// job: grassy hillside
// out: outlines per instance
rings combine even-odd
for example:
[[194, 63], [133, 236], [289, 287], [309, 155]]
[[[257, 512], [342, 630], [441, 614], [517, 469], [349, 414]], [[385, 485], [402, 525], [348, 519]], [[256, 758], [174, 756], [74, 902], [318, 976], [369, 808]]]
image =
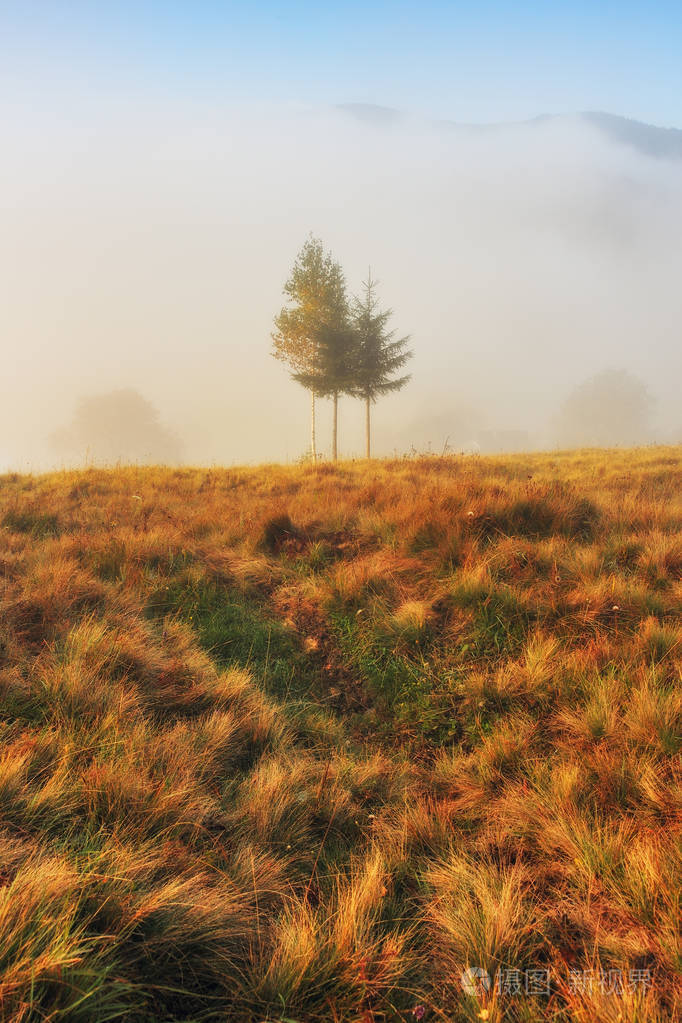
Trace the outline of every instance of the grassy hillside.
[[3, 1021], [205, 1021], [560, 1020], [654, 1023], [677, 1018], [682, 1002], [680, 924], [682, 769], [682, 449], [499, 458], [455, 458], [302, 468], [215, 470], [121, 469], [0, 478], [0, 1016]]

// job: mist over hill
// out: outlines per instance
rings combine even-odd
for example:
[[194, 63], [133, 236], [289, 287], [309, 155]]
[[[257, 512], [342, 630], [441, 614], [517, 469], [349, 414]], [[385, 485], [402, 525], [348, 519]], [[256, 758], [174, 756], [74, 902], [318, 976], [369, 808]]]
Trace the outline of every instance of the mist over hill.
[[[571, 115], [542, 115], [519, 124], [544, 124], [548, 122], [582, 122], [594, 127], [610, 141], [628, 146], [645, 155], [665, 159], [682, 159], [682, 129], [656, 126], [629, 118], [599, 111], [586, 111]], [[408, 116], [398, 109], [363, 103], [340, 104], [338, 109], [359, 120], [380, 127], [407, 122]], [[507, 126], [503, 124], [464, 124], [446, 120], [432, 122], [442, 129], [473, 133], [490, 132]]]
[[[4, 227], [0, 245], [0, 270], [8, 288], [0, 323], [10, 369], [0, 419], [0, 466], [41, 466], [56, 461], [48, 439], [89, 395], [132, 387], [150, 401], [181, 442], [187, 462], [296, 459], [307, 445], [307, 397], [270, 356], [270, 331], [292, 260], [309, 230], [320, 236], [346, 269], [350, 292], [357, 291], [370, 265], [399, 330], [414, 337], [413, 379], [408, 389], [376, 406], [376, 453], [470, 443], [493, 448], [552, 446], [557, 409], [575, 386], [604, 370], [624, 370], [641, 380], [655, 401], [651, 423], [641, 441], [679, 439], [682, 429], [677, 387], [682, 369], [679, 314], [679, 268], [682, 257], [682, 133], [597, 112], [490, 126], [458, 125], [378, 107], [348, 104], [339, 108], [212, 104], [181, 96], [173, 107], [149, 97], [68, 97], [56, 94], [5, 99], [1, 107], [4, 160], [0, 175]], [[347, 455], [362, 451], [362, 408], [345, 399], [341, 408], [341, 452]], [[323, 405], [320, 431], [323, 450], [328, 432]]]

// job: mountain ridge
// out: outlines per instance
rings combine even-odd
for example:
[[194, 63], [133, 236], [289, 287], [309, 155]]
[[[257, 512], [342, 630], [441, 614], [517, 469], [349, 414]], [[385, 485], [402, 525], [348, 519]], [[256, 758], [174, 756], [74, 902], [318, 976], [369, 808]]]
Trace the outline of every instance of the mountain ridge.
[[[437, 118], [428, 122], [445, 129], [483, 132], [518, 126], [527, 126], [541, 123], [578, 120], [587, 123], [613, 142], [632, 148], [645, 155], [657, 159], [673, 160], [682, 159], [682, 129], [655, 125], [632, 118], [603, 111], [580, 111], [573, 114], [543, 114], [522, 121], [469, 123]], [[389, 127], [406, 120], [409, 115], [397, 108], [365, 103], [343, 103], [336, 105], [338, 109], [359, 121], [379, 127]]]

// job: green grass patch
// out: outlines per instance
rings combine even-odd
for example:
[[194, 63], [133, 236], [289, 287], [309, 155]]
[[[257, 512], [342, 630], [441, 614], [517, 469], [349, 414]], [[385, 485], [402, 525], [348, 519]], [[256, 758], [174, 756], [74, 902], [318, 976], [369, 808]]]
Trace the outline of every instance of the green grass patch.
[[240, 590], [214, 582], [178, 580], [156, 592], [149, 609], [155, 616], [177, 613], [196, 631], [200, 644], [217, 664], [224, 668], [234, 665], [251, 670], [267, 690], [280, 696], [301, 695], [308, 693], [317, 677], [309, 660], [301, 649], [296, 636], [255, 597]]
[[533, 615], [528, 607], [520, 601], [511, 588], [500, 586], [496, 587], [470, 580], [455, 583], [450, 596], [452, 605], [473, 612], [473, 623], [466, 641], [459, 651], [469, 657], [515, 656], [520, 650], [528, 634]]
[[356, 670], [369, 694], [378, 705], [379, 716], [383, 713], [387, 736], [394, 732], [396, 720], [414, 730], [415, 734], [437, 744], [450, 741], [459, 733], [459, 724], [452, 716], [450, 702], [442, 698], [447, 686], [434, 686], [434, 670], [425, 659], [418, 645], [413, 652], [408, 652], [382, 628], [363, 628], [355, 617], [336, 611], [331, 613], [330, 620], [345, 660]]

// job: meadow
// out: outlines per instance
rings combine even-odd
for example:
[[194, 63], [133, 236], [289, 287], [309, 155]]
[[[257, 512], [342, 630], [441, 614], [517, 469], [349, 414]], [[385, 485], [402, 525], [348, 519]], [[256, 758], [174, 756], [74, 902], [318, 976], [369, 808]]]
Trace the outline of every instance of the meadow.
[[654, 1023], [678, 1019], [682, 1005], [681, 883], [682, 873], [682, 448], [658, 448], [494, 457], [452, 457], [231, 469], [115, 468], [0, 477], [0, 1018], [7, 1023], [199, 1021], [374, 1023], [385, 1020]]

